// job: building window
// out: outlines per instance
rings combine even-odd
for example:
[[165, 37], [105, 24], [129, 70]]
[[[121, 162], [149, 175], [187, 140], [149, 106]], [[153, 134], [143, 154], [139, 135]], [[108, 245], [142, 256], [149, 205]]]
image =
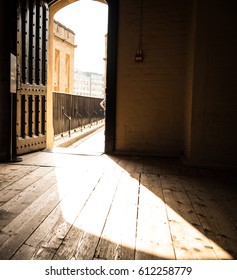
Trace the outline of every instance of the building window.
[[59, 91], [60, 79], [60, 50], [56, 49], [55, 48], [55, 52], [54, 69], [54, 91]]
[[66, 66], [65, 64], [66, 72], [66, 79], [65, 92], [69, 92], [70, 88], [70, 55], [68, 54], [66, 54], [66, 58], [65, 60]]

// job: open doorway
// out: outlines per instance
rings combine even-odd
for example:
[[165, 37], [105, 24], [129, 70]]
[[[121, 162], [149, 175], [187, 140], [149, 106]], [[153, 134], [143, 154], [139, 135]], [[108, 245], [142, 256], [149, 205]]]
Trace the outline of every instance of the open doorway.
[[[20, 155], [53, 147], [54, 143], [53, 114], [53, 101], [54, 83], [53, 79], [54, 65], [53, 59], [54, 55], [53, 33], [54, 15], [64, 7], [79, 1], [73, 0], [68, 1], [64, 0], [51, 0], [33, 1], [27, 0], [21, 1], [19, 0], [17, 8], [16, 34], [17, 91], [16, 96], [14, 114], [16, 116], [13, 127], [16, 127], [16, 132], [14, 129], [13, 143], [16, 143], [12, 150], [14, 150], [14, 155]], [[106, 115], [105, 153], [113, 155], [115, 148], [115, 134], [116, 98], [117, 56], [118, 16], [118, 1], [112, 1], [108, 0], [108, 37], [106, 83], [106, 105], [107, 103]], [[68, 79], [63, 91], [69, 91], [68, 85], [70, 80]], [[68, 68], [69, 57], [63, 59]], [[106, 3], [103, 0], [93, 1], [93, 3], [101, 2]], [[60, 106], [60, 115], [62, 112], [62, 106]], [[64, 111], [66, 115], [66, 107]]]
[[70, 147], [70, 151], [75, 148], [75, 153], [83, 153], [87, 154], [104, 152], [105, 125], [105, 118], [104, 109], [101, 104], [105, 98], [107, 59], [107, 37], [108, 15], [108, 8], [107, 4], [89, 0], [82, 0], [71, 4], [61, 9], [54, 15], [53, 30], [53, 53], [51, 50], [51, 56], [53, 56], [53, 68], [51, 71], [53, 86], [53, 115], [54, 137], [54, 147]]

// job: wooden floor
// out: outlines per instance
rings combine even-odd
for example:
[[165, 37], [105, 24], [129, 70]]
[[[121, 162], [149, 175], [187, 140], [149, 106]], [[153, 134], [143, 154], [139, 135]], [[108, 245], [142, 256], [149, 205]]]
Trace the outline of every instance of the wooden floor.
[[[195, 168], [183, 166], [178, 159], [141, 157], [109, 156], [102, 153], [101, 146], [97, 147], [94, 142], [94, 148], [85, 152], [78, 150], [76, 145], [68, 149], [47, 150], [23, 156], [21, 162], [16, 163], [0, 164], [0, 259], [63, 259], [67, 260], [76, 259], [130, 259], [237, 259], [237, 176], [231, 172]], [[96, 136], [103, 140], [103, 130]]]

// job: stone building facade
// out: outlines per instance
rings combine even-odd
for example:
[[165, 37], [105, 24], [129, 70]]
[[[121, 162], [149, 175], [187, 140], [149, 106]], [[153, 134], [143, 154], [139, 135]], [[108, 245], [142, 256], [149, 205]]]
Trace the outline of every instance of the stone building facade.
[[90, 72], [84, 72], [79, 70], [75, 70], [74, 75], [74, 93], [78, 95], [85, 96], [95, 97], [99, 98], [103, 98], [104, 96], [104, 78], [103, 74], [96, 73]]
[[54, 51], [53, 55], [54, 61], [53, 66], [54, 64], [53, 81], [53, 90], [58, 92], [73, 93], [74, 89], [74, 50], [76, 46], [75, 43], [75, 33], [71, 30], [59, 22], [54, 20], [54, 32], [53, 30], [54, 38]]

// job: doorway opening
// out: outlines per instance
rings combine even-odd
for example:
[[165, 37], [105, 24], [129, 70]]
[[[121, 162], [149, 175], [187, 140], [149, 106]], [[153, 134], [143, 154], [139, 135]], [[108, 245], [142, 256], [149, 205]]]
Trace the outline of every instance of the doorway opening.
[[106, 87], [107, 51], [108, 5], [100, 2], [88, 0], [80, 0], [64, 7], [55, 13], [53, 21], [53, 33], [51, 36], [51, 41], [53, 48], [50, 53], [53, 67], [51, 68], [53, 114], [54, 140], [54, 147], [70, 147], [70, 153], [73, 148], [75, 153], [90, 154], [104, 153], [105, 139], [105, 111], [102, 105], [105, 98]]

